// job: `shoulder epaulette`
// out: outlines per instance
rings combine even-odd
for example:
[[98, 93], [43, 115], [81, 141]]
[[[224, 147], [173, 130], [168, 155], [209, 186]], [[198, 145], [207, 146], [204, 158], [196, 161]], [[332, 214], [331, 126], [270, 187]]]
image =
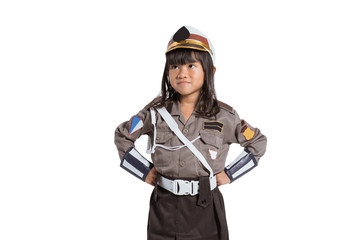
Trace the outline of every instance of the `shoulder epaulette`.
[[159, 96], [155, 98], [143, 108], [147, 110], [150, 109], [153, 105], [154, 103], [158, 102], [161, 98], [161, 96]]
[[218, 100], [219, 107], [228, 111], [229, 112], [234, 114], [235, 112], [233, 108], [225, 103]]

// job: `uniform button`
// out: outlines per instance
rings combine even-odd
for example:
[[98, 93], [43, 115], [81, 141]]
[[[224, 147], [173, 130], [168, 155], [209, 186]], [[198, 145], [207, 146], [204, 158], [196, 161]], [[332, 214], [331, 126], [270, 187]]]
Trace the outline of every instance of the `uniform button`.
[[189, 133], [188, 132], [188, 129], [184, 129], [183, 132], [185, 134]]
[[185, 161], [180, 161], [180, 166], [183, 167], [185, 166]]

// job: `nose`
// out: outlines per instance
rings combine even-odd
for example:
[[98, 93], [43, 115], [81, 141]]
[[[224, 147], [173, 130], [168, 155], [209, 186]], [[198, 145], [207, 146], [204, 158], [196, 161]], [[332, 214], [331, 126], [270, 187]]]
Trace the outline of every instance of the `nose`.
[[182, 65], [184, 66], [180, 66], [179, 69], [178, 76], [176, 76], [180, 79], [185, 78], [188, 76], [188, 72], [186, 66]]

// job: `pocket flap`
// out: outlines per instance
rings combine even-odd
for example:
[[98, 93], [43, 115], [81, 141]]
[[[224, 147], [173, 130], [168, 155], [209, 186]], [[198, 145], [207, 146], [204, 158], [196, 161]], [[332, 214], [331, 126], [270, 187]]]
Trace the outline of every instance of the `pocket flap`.
[[171, 131], [157, 131], [156, 138], [156, 143], [163, 144], [170, 140], [173, 136], [174, 138], [174, 133]]
[[216, 131], [208, 130], [203, 130], [199, 132], [201, 133], [200, 134], [201, 138], [203, 141], [205, 143], [216, 147], [219, 148], [222, 146], [223, 142], [223, 134]]

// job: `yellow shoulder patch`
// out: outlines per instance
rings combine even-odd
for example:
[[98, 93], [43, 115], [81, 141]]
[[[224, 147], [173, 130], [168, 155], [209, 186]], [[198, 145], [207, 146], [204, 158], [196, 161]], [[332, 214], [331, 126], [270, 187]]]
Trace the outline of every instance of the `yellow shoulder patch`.
[[251, 140], [254, 136], [255, 134], [255, 133], [252, 129], [251, 130], [248, 126], [245, 131], [243, 133], [244, 136], [247, 141]]

